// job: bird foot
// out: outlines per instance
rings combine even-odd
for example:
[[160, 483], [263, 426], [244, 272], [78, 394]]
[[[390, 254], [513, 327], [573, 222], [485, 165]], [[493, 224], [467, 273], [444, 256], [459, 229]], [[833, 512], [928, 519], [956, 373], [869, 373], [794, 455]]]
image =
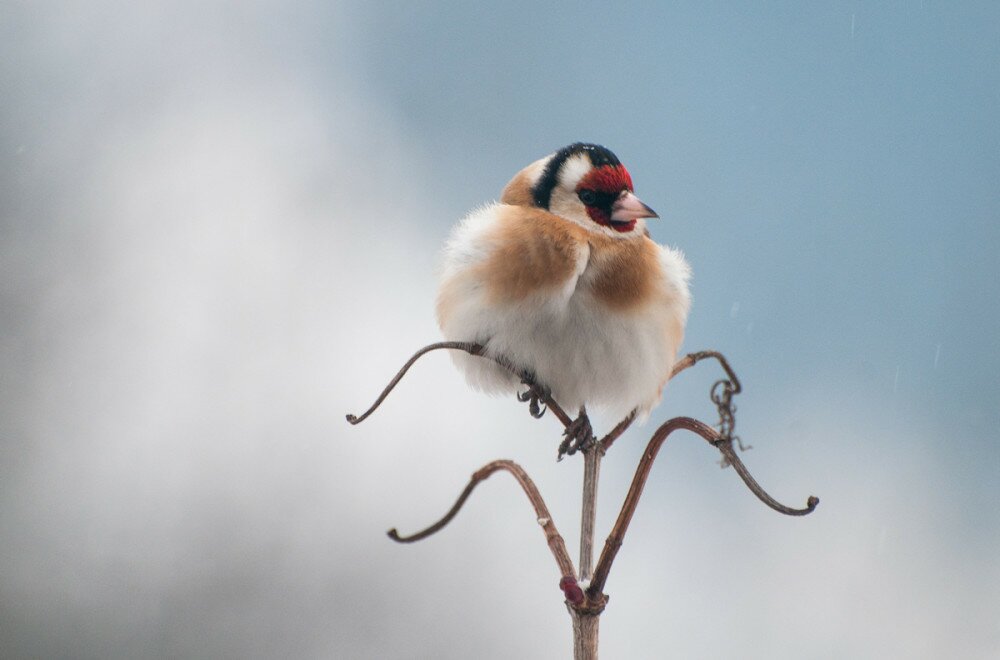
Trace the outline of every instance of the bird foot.
[[584, 451], [588, 450], [596, 444], [596, 440], [593, 434], [592, 426], [585, 411], [581, 409], [580, 414], [577, 418], [567, 426], [563, 434], [565, 436], [559, 447], [557, 460], [562, 460], [564, 455], [572, 455], [578, 451]]
[[533, 418], [541, 418], [547, 410], [547, 406], [543, 405], [545, 401], [549, 399], [551, 395], [550, 389], [537, 383], [534, 375], [529, 372], [523, 372], [521, 379], [522, 384], [528, 385], [528, 390], [522, 393], [517, 393], [517, 399], [521, 402], [527, 402], [529, 405], [529, 412]]

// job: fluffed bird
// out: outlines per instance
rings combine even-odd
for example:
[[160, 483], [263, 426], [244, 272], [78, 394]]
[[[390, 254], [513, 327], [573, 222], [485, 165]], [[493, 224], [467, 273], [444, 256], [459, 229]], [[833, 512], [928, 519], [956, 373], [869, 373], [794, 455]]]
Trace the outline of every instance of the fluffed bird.
[[644, 219], [659, 217], [634, 194], [631, 176], [613, 152], [596, 144], [574, 143], [525, 167], [506, 185], [499, 200], [469, 213], [453, 231], [447, 244], [437, 307], [438, 322], [447, 340], [475, 342], [485, 347], [485, 355], [505, 362], [523, 379], [491, 360], [455, 352], [455, 362], [473, 387], [492, 393], [510, 393], [525, 383], [539, 387], [568, 410], [581, 410], [559, 455], [593, 442], [585, 407], [598, 408], [619, 419], [634, 412], [643, 420], [659, 401], [681, 344], [690, 305], [690, 269], [681, 252], [650, 239]]

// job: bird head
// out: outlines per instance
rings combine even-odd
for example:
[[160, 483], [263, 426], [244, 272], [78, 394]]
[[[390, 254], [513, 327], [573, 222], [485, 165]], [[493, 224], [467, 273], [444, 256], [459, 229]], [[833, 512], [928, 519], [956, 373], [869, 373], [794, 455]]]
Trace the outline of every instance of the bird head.
[[618, 238], [643, 235], [645, 231], [643, 219], [659, 216], [634, 194], [631, 176], [613, 152], [597, 144], [574, 143], [530, 165], [519, 173], [508, 185], [502, 198], [503, 202], [539, 207], [577, 223], [589, 230]]

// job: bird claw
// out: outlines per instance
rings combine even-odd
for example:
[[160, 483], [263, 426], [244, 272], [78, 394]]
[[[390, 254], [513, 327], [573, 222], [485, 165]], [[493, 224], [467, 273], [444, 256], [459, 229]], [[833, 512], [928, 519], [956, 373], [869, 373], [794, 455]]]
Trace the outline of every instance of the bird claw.
[[531, 388], [523, 393], [518, 393], [517, 397], [520, 402], [529, 402], [529, 414], [536, 419], [542, 417], [547, 410], [547, 406], [540, 405], [540, 400], [544, 398], [544, 394], [540, 393], [535, 388]]
[[[579, 451], [586, 451], [596, 445], [596, 441], [591, 424], [584, 408], [581, 407], [579, 416], [567, 425], [563, 433], [564, 437], [559, 447], [557, 460], [561, 460], [567, 454], [572, 455]], [[529, 404], [529, 412], [533, 418], [541, 418], [547, 410], [545, 402], [551, 399], [551, 390], [547, 387], [538, 383], [534, 374], [529, 371], [523, 371], [521, 375], [521, 383], [528, 386], [527, 390], [516, 394], [518, 401]]]
[[550, 397], [551, 393], [548, 388], [535, 382], [535, 378], [533, 374], [525, 372], [522, 376], [521, 382], [528, 386], [528, 390], [522, 393], [517, 393], [517, 401], [529, 403], [529, 414], [536, 419], [541, 418], [547, 410], [547, 406], [541, 404]]
[[587, 451], [596, 444], [596, 439], [593, 434], [593, 430], [588, 417], [585, 411], [581, 410], [580, 414], [577, 419], [570, 423], [563, 432], [564, 438], [559, 447], [557, 460], [561, 460], [565, 454], [572, 455], [578, 451]]

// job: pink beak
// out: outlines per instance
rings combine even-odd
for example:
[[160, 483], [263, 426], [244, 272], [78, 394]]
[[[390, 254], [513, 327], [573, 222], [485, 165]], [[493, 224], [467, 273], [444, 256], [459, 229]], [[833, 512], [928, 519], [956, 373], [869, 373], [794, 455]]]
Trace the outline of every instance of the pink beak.
[[633, 193], [625, 190], [616, 200], [612, 206], [610, 220], [613, 222], [627, 222], [641, 218], [659, 218], [658, 214], [645, 204]]

